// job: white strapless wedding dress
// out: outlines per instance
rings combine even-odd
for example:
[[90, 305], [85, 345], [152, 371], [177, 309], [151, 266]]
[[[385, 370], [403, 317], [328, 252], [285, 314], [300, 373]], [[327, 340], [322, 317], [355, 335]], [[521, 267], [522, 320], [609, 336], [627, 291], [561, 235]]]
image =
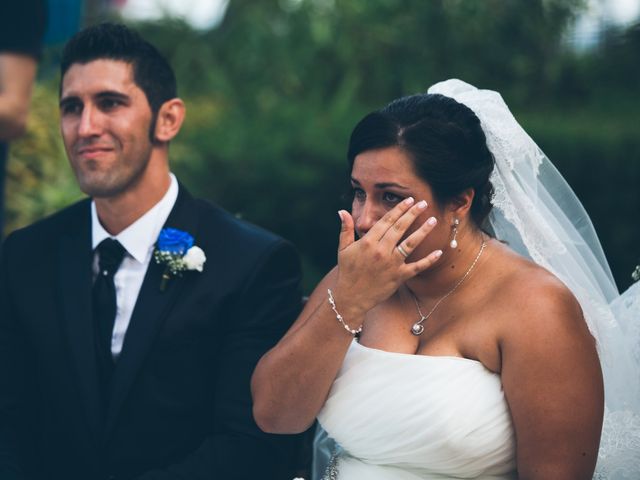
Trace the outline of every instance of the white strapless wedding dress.
[[366, 347], [354, 341], [350, 347], [318, 419], [322, 427], [342, 447], [331, 463], [326, 478], [344, 480], [413, 480], [472, 479], [498, 480], [517, 479], [515, 456], [515, 437], [509, 410], [503, 393], [500, 376], [489, 371], [478, 361], [455, 357], [414, 355], [388, 352]]

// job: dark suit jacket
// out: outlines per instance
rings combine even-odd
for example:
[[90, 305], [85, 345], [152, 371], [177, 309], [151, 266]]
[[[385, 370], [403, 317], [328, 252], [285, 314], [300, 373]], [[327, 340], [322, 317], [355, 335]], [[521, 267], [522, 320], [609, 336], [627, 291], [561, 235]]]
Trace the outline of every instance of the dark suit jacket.
[[114, 374], [106, 416], [101, 411], [91, 309], [92, 266], [90, 200], [84, 200], [44, 220], [12, 234], [4, 244], [0, 270], [0, 479], [42, 479], [87, 480], [114, 478], [167, 479], [291, 479], [289, 468], [295, 437], [267, 435], [259, 430], [252, 417], [250, 378], [258, 359], [280, 339], [297, 315], [300, 305], [300, 264], [292, 246], [274, 235], [237, 219], [217, 207], [191, 197], [181, 185], [178, 200], [165, 226], [190, 232], [208, 257], [203, 272], [185, 272], [182, 277], [170, 280], [165, 292], [159, 288], [163, 268], [152, 260], [145, 277]]

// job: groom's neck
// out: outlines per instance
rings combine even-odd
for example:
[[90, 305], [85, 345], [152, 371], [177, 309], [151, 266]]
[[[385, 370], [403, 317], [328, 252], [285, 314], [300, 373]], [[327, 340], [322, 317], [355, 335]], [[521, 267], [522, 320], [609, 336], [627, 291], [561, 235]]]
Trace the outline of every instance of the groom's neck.
[[94, 198], [97, 214], [104, 229], [112, 235], [117, 235], [141, 217], [160, 201], [168, 190], [171, 182], [168, 167], [164, 169], [155, 169], [150, 172], [148, 168], [142, 178], [122, 192], [116, 195], [108, 197], [98, 197]]

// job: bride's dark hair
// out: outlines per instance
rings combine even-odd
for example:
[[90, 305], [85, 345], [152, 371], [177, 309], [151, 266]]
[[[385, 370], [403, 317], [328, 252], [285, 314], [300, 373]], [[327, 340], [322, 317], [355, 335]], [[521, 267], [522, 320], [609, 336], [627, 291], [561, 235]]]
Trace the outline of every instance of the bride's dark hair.
[[475, 193], [470, 212], [472, 219], [477, 226], [481, 228], [492, 207], [493, 187], [489, 179], [494, 167], [494, 159], [486, 144], [486, 139], [479, 120], [472, 110], [450, 98], [439, 94], [417, 94], [395, 100], [383, 108], [367, 115], [358, 123], [351, 134], [348, 151], [348, 158], [351, 169], [356, 155], [366, 151], [394, 146], [400, 147], [409, 155], [419, 176], [430, 185], [436, 200], [443, 205], [468, 188], [473, 188]]

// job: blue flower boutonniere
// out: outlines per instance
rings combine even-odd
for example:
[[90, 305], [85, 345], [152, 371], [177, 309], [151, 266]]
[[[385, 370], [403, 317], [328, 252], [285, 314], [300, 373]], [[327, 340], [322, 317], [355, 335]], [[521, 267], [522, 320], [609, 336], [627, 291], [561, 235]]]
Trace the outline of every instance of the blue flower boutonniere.
[[154, 258], [157, 264], [165, 264], [165, 268], [160, 285], [160, 290], [164, 291], [169, 280], [174, 276], [181, 276], [183, 271], [192, 270], [203, 271], [203, 266], [206, 261], [206, 257], [202, 249], [194, 245], [194, 239], [189, 233], [176, 229], [170, 228], [166, 228], [161, 230], [154, 253]]

